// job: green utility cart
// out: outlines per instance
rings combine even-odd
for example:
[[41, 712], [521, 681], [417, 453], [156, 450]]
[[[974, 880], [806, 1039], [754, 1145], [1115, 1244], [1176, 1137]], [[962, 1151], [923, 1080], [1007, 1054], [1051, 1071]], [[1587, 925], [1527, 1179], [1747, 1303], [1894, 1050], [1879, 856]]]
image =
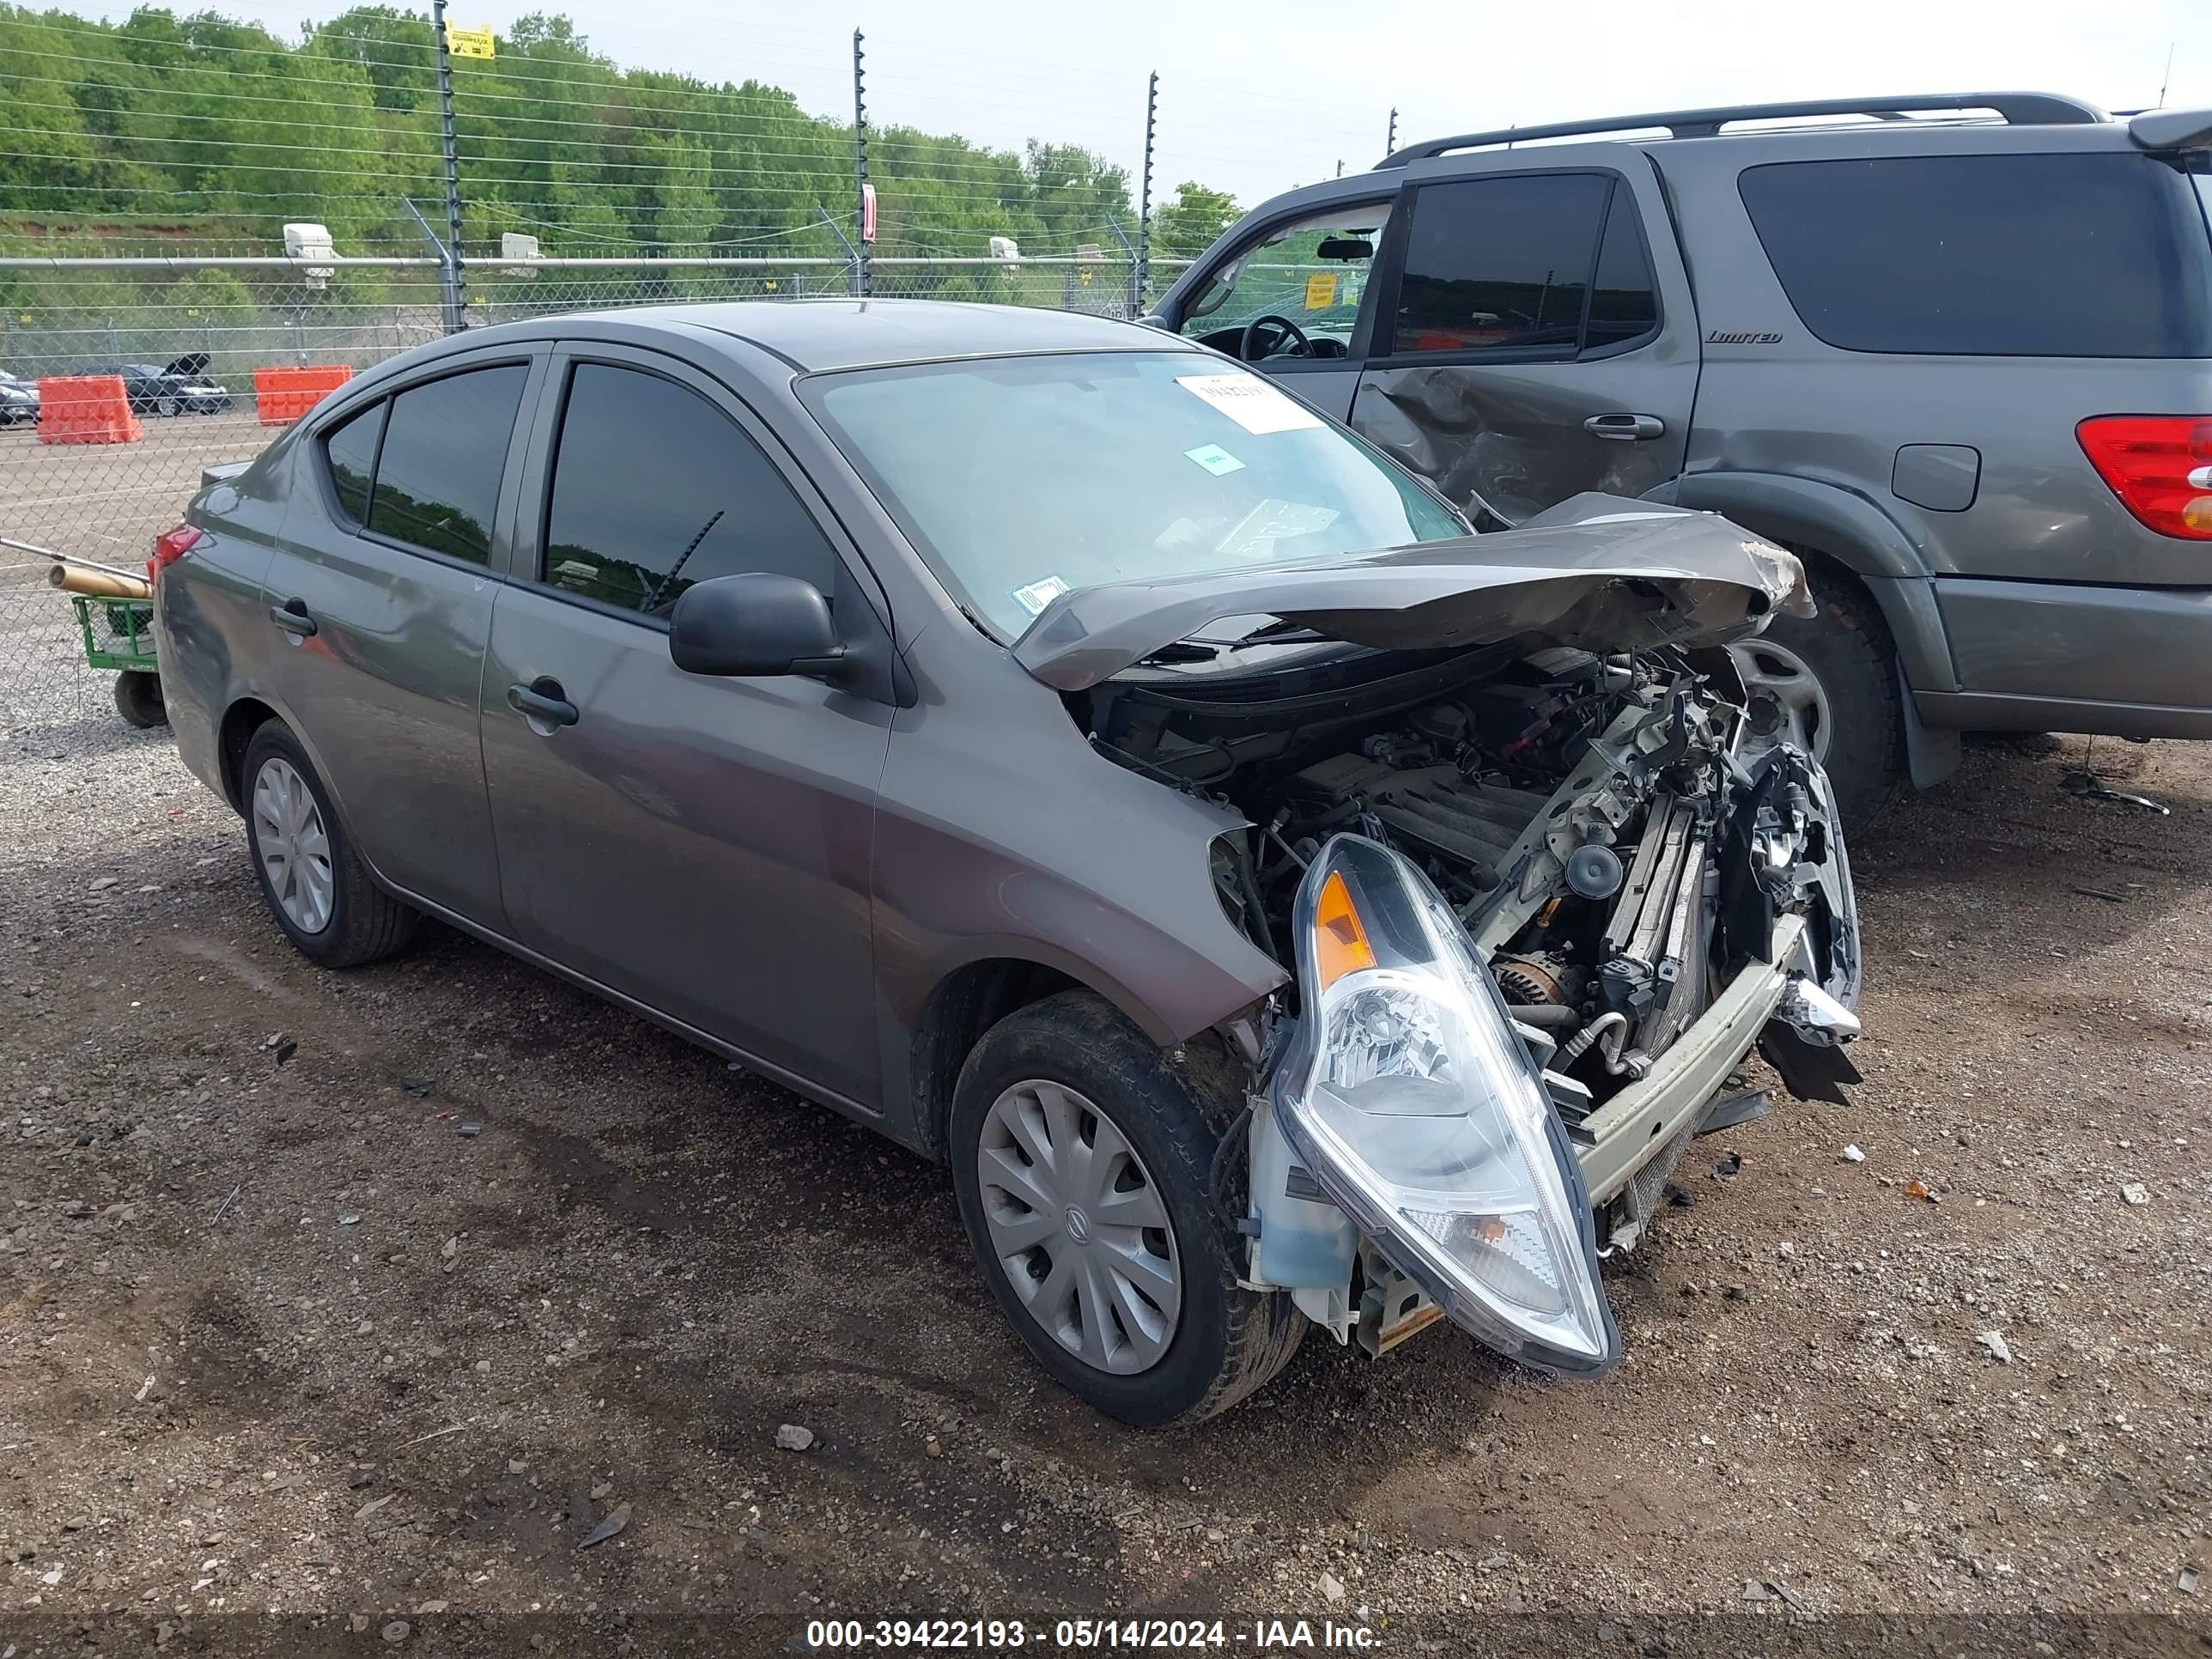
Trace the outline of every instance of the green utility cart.
[[117, 672], [114, 696], [118, 711], [130, 726], [143, 729], [165, 725], [167, 717], [152, 630], [153, 607], [150, 601], [70, 595], [80, 628], [87, 660], [91, 666]]

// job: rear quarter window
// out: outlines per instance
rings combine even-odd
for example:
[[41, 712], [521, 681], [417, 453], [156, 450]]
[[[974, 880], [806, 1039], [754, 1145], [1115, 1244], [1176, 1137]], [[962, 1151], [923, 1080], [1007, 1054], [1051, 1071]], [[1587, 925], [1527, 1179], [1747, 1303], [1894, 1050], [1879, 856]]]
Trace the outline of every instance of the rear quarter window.
[[1746, 168], [1738, 191], [1774, 270], [1804, 327], [1826, 343], [1850, 350], [1901, 354], [2156, 358], [2212, 356], [2212, 240], [2191, 178], [2169, 160], [2127, 153], [1899, 157], [1779, 163]]

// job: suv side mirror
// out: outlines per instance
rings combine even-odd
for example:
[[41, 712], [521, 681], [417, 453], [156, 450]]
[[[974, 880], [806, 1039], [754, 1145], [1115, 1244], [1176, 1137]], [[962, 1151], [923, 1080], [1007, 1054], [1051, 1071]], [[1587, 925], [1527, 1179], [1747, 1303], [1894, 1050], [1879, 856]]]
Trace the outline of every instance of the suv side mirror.
[[1164, 314], [1152, 312], [1135, 319], [1139, 325], [1170, 333], [1176, 332], [1174, 327]]
[[824, 595], [811, 583], [785, 574], [754, 572], [715, 578], [690, 586], [678, 599], [671, 618], [670, 653], [675, 665], [687, 672], [720, 677], [769, 677], [822, 672], [836, 667], [845, 653]]

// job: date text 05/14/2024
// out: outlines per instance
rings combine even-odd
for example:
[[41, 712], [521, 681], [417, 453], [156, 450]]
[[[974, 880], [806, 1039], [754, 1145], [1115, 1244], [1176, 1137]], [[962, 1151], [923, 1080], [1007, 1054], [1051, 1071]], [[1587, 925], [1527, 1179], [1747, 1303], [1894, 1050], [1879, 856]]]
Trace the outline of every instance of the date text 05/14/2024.
[[992, 1618], [810, 1620], [805, 1633], [807, 1647], [820, 1651], [931, 1650], [1000, 1651], [1031, 1646], [1046, 1650], [1158, 1650], [1239, 1649], [1255, 1653], [1323, 1650], [1372, 1650], [1383, 1645], [1382, 1633], [1365, 1625], [1263, 1618], [1233, 1623], [1221, 1620], [1061, 1619], [1049, 1626]]

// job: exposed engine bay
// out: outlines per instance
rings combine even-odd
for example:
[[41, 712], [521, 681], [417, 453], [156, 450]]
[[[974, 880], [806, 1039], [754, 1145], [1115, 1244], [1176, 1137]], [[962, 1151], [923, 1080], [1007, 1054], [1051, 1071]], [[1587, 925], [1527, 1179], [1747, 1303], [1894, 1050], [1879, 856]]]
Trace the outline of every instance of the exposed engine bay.
[[[1848, 864], [1828, 783], [1771, 701], [1748, 696], [1726, 647], [1809, 600], [1797, 560], [1713, 518], [1589, 496], [1499, 535], [1284, 568], [1261, 580], [1231, 571], [1074, 592], [1054, 602], [1016, 647], [1016, 659], [1056, 690], [1101, 756], [1206, 802], [1223, 827], [1209, 842], [1211, 884], [1228, 921], [1286, 977], [1230, 1032], [1251, 1061], [1244, 1133], [1223, 1139], [1213, 1194], [1223, 1219], [1247, 1241], [1246, 1286], [1285, 1291], [1305, 1317], [1377, 1354], [1443, 1316], [1509, 1358], [1561, 1375], [1602, 1375], [1621, 1352], [1599, 1262], [1636, 1244], [1659, 1208], [1668, 1174], [1734, 1070], [1756, 1046], [1796, 1096], [1832, 1097], [1850, 1080], [1861, 951]], [[1219, 1167], [1243, 1152], [1244, 1202], [1224, 1203]]]
[[[1719, 1026], [1723, 1070], [1756, 1039], [1796, 1094], [1828, 1096], [1858, 1075], [1837, 1045], [1855, 1033], [1860, 952], [1850, 878], [1824, 777], [1782, 734], [1781, 710], [1741, 697], [1723, 652], [1692, 659], [1677, 648], [1602, 655], [1569, 646], [1404, 656], [1330, 653], [1316, 663], [1217, 681], [1209, 649], [1187, 647], [1086, 694], [1096, 744], [1121, 763], [1225, 801], [1249, 823], [1213, 843], [1212, 878], [1225, 914], [1294, 973], [1282, 1012], [1306, 1065], [1293, 1103], [1255, 1114], [1250, 1154], [1255, 1282], [1282, 1284], [1309, 1316], [1378, 1354], [1446, 1314], [1494, 1346], [1537, 1367], [1581, 1374], [1608, 1366], [1620, 1344], [1595, 1278], [1595, 1257], [1634, 1246], [1658, 1207], [1667, 1175], [1705, 1116]], [[1435, 1109], [1434, 1096], [1379, 1101], [1376, 1091], [1468, 1079], [1467, 1033], [1483, 1019], [1470, 1002], [1455, 1017], [1402, 991], [1370, 990], [1347, 1008], [1306, 1006], [1329, 981], [1315, 961], [1316, 878], [1360, 847], [1419, 872], [1496, 990], [1524, 1075], [1520, 1167], [1534, 1181], [1563, 1177], [1544, 1244], [1512, 1243], [1547, 1206], [1481, 1218], [1492, 1243], [1470, 1258], [1432, 1255], [1415, 1212], [1373, 1201], [1376, 1191], [1419, 1192], [1480, 1151], [1422, 1150], [1401, 1183], [1381, 1175], [1317, 1188], [1305, 1170], [1358, 1163], [1353, 1145], [1324, 1151], [1325, 1121], [1372, 1123], [1373, 1144], [1406, 1154], [1399, 1124]], [[1499, 1303], [1467, 1286], [1464, 1261], [1508, 1261], [1592, 1258], [1586, 1275], [1559, 1268]], [[1747, 1024], [1716, 1006], [1723, 986], [1761, 979], [1769, 991]], [[1492, 1121], [1512, 1122], [1510, 1067], [1492, 1060], [1477, 1091], [1498, 1088]], [[1580, 1247], [1559, 1231], [1571, 1211], [1586, 1230]], [[1668, 1076], [1662, 1063], [1679, 1042], [1690, 1053]], [[1548, 1323], [1528, 1307], [1558, 1300]]]
[[1418, 866], [1455, 909], [1516, 1019], [1552, 1038], [1554, 1069], [1586, 1085], [1589, 1097], [1562, 1107], [1569, 1124], [1644, 1073], [1707, 1006], [1715, 980], [1763, 951], [1778, 914], [1806, 913], [1824, 980], [1856, 987], [1858, 953], [1847, 903], [1824, 890], [1836, 860], [1804, 757], [1776, 742], [1777, 711], [1740, 708], [1678, 653], [1607, 656], [1556, 647], [1516, 659], [1468, 653], [1442, 675], [1433, 665], [1340, 695], [1337, 702], [1360, 705], [1408, 680], [1419, 699], [1410, 705], [1280, 728], [1310, 713], [1310, 696], [1235, 703], [1163, 684], [1168, 675], [1101, 689], [1100, 744], [1129, 763], [1225, 797], [1252, 821], [1249, 831], [1217, 844], [1214, 876], [1224, 907], [1252, 939], [1289, 963], [1291, 898], [1306, 868], [1330, 835], [1355, 832], [1396, 850]]

